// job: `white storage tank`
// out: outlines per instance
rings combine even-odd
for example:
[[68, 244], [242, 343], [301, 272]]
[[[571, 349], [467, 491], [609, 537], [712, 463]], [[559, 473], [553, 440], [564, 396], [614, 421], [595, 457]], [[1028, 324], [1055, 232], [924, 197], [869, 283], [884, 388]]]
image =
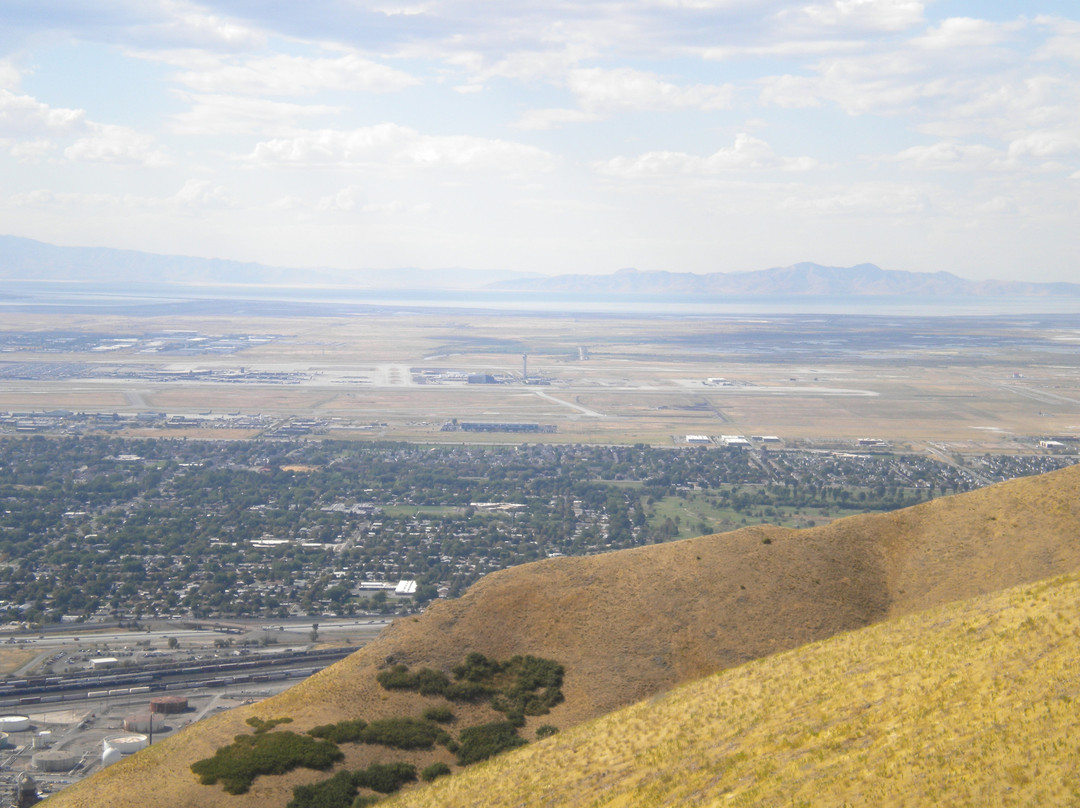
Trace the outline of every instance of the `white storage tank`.
[[148, 746], [148, 736], [143, 734], [134, 733], [127, 735], [119, 736], [107, 739], [103, 743], [106, 748], [110, 746], [114, 748], [125, 755], [134, 753]]
[[59, 750], [45, 750], [35, 753], [32, 757], [32, 763], [37, 770], [48, 772], [63, 772], [71, 770], [79, 760], [79, 756], [70, 752]]
[[0, 731], [8, 733], [12, 732], [27, 731], [30, 727], [30, 720], [28, 716], [22, 715], [5, 715], [0, 717]]
[[122, 759], [123, 755], [119, 750], [112, 746], [107, 742], [105, 742], [102, 757], [102, 767], [108, 766]]

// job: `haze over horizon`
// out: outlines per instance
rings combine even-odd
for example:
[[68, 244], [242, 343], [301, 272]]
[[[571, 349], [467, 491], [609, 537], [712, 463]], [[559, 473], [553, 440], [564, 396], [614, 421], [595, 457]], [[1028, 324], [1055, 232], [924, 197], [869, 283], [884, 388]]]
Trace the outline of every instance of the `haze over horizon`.
[[948, 271], [973, 280], [1074, 281], [1080, 214], [1080, 19], [1071, 3], [1038, 0], [1019, 15], [1012, 3], [951, 0], [644, 0], [598, 4], [479, 4], [474, 0], [403, 2], [323, 0], [307, 4], [172, 0], [14, 1], [0, 9], [0, 209], [4, 232], [60, 245], [108, 247], [289, 266], [475, 268], [545, 273], [611, 273], [622, 267], [697, 273], [750, 271], [810, 260], [840, 267], [865, 262], [912, 272]]

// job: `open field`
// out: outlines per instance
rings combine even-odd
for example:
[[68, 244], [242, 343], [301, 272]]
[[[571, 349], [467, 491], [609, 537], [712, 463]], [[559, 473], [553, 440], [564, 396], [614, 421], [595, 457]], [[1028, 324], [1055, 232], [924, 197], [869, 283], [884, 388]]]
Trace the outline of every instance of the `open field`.
[[[197, 430], [234, 438], [266, 433], [293, 418], [320, 420], [316, 433], [353, 438], [445, 442], [550, 442], [678, 444], [688, 435], [776, 435], [785, 440], [844, 441], [870, 436], [894, 442], [941, 442], [958, 452], [1031, 448], [1041, 436], [1080, 436], [1080, 358], [1074, 348], [1080, 317], [1062, 315], [1024, 318], [782, 317], [641, 317], [522, 315], [449, 312], [402, 313], [389, 310], [348, 317], [141, 316], [6, 312], [0, 331], [0, 412], [37, 412], [60, 409], [94, 413], [239, 414], [264, 416], [266, 423], [248, 430], [207, 417]], [[553, 434], [439, 431], [454, 419], [465, 422], [534, 423], [554, 428]], [[82, 350], [49, 344], [49, 334], [74, 331], [86, 335]], [[140, 423], [137, 435], [191, 433], [192, 424], [162, 428]], [[180, 331], [200, 335], [178, 349], [161, 343]], [[498, 384], [467, 384], [466, 374], [489, 374]], [[528, 386], [522, 382], [523, 353], [528, 353]]]

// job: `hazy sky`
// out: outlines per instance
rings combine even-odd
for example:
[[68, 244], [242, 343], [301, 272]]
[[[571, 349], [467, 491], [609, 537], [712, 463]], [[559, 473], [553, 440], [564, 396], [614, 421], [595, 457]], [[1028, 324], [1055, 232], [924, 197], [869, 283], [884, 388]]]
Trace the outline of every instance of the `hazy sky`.
[[1074, 0], [1024, 2], [884, 0], [258, 0], [3, 0], [0, 4], [0, 232], [61, 244], [106, 246], [304, 266], [371, 267], [462, 267], [598, 273], [625, 267], [699, 272], [754, 270], [807, 260], [839, 266], [869, 261], [889, 269], [953, 271], [966, 277], [1080, 281], [1080, 12]]

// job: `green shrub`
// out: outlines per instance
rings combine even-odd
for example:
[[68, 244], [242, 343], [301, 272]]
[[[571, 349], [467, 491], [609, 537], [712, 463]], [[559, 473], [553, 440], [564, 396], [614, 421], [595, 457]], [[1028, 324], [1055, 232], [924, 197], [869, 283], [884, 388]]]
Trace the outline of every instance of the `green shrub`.
[[327, 740], [318, 740], [288, 731], [236, 736], [232, 744], [218, 749], [213, 757], [200, 760], [190, 766], [203, 784], [212, 785], [220, 781], [225, 791], [231, 794], [243, 794], [249, 789], [256, 776], [264, 774], [282, 774], [299, 767], [323, 770], [344, 757], [336, 745]]
[[339, 721], [334, 724], [320, 725], [309, 730], [308, 734], [314, 737], [327, 739], [337, 744], [351, 742], [356, 742], [360, 740], [363, 732], [367, 725], [363, 720], [357, 719]]
[[256, 734], [260, 734], [268, 731], [280, 724], [289, 723], [293, 722], [291, 717], [282, 717], [264, 720], [254, 716], [248, 718], [246, 721], [247, 724], [253, 727]]
[[422, 668], [414, 673], [410, 672], [407, 666], [399, 664], [377, 674], [376, 679], [384, 689], [392, 690], [397, 689], [414, 691], [426, 696], [435, 696], [442, 695], [451, 684], [449, 678], [443, 672], [428, 668]]
[[447, 743], [450, 738], [442, 728], [431, 722], [413, 718], [389, 718], [373, 721], [368, 724], [360, 734], [358, 740], [364, 743], [381, 745], [404, 750], [417, 749], [430, 749], [436, 742]]
[[350, 807], [351, 808], [368, 808], [380, 801], [380, 797], [372, 795], [361, 795], [356, 797]]
[[487, 659], [483, 654], [473, 652], [468, 655], [462, 664], [455, 667], [453, 673], [455, 679], [473, 682], [485, 682], [490, 683], [502, 670], [502, 666], [499, 662]]
[[424, 768], [420, 774], [421, 779], [427, 782], [431, 782], [439, 777], [451, 774], [451, 769], [445, 762], [436, 762]]
[[367, 769], [356, 772], [353, 778], [354, 784], [358, 787], [367, 788], [384, 794], [388, 794], [399, 790], [405, 783], [417, 781], [416, 767], [411, 764], [399, 762], [385, 764], [373, 763]]
[[458, 764], [463, 766], [489, 758], [505, 750], [523, 745], [527, 742], [518, 735], [516, 727], [508, 721], [480, 725], [464, 729], [460, 735], [460, 747], [457, 753]]
[[457, 702], [477, 703], [491, 698], [497, 691], [488, 685], [472, 682], [454, 682], [448, 686], [442, 695], [450, 701]]
[[535, 734], [538, 740], [553, 736], [558, 733], [558, 728], [549, 724], [537, 726]]
[[354, 775], [347, 771], [341, 771], [328, 780], [310, 785], [301, 785], [293, 788], [293, 799], [287, 804], [286, 808], [351, 808], [357, 792], [357, 786], [354, 781]]
[[448, 723], [454, 720], [454, 714], [448, 706], [444, 705], [436, 705], [426, 709], [423, 714], [424, 719], [440, 723]]

